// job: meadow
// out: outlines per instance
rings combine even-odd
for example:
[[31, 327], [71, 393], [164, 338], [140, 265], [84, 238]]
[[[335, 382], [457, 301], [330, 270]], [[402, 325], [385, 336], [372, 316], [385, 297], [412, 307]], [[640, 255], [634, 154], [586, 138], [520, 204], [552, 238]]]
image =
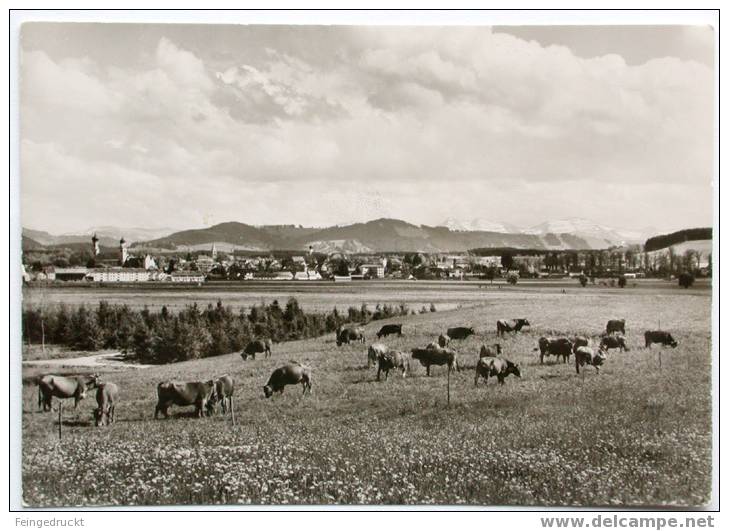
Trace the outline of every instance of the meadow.
[[[595, 287], [569, 289], [473, 288], [458, 295], [449, 282], [441, 299], [454, 305], [439, 311], [390, 320], [403, 323], [403, 336], [382, 339], [389, 346], [406, 351], [426, 344], [450, 326], [475, 326], [476, 336], [454, 344], [463, 370], [450, 377], [450, 405], [446, 401], [446, 368], [436, 366], [430, 379], [413, 360], [406, 379], [393, 372], [387, 381], [375, 382], [376, 369], [367, 369], [365, 344], [336, 346], [333, 335], [275, 345], [272, 358], [243, 361], [235, 354], [142, 369], [110, 369], [101, 376], [120, 385], [122, 395], [113, 426], [94, 428], [92, 418], [93, 399], [64, 408], [63, 438], [59, 441], [55, 413], [38, 412], [36, 378], [43, 368], [23, 369], [22, 461], [23, 501], [30, 506], [225, 504], [448, 504], [490, 506], [701, 506], [709, 502], [711, 487], [711, 294], [706, 289], [602, 289]], [[157, 383], [166, 379], [200, 380], [227, 373], [235, 378], [236, 425], [223, 415], [194, 419], [191, 408], [173, 408], [170, 420], [153, 420]], [[540, 335], [564, 333], [597, 336], [610, 318], [626, 318], [629, 352], [612, 351], [599, 375], [589, 366], [578, 377], [573, 364], [557, 363], [553, 357], [542, 365], [533, 349]], [[496, 342], [495, 320], [526, 316], [533, 325], [522, 333], [501, 339], [505, 357], [522, 365], [522, 378], [508, 377], [505, 386], [474, 384], [474, 368], [480, 344]], [[273, 369], [292, 358], [310, 366], [313, 372], [313, 395], [302, 397], [300, 386], [288, 387], [283, 395], [266, 400], [261, 389]], [[677, 349], [643, 349], [643, 332], [659, 325], [680, 341]], [[384, 302], [405, 302], [415, 294], [392, 289]], [[387, 320], [366, 325], [367, 344], [376, 340], [374, 334]], [[331, 308], [335, 300], [311, 291]], [[359, 303], [356, 297], [341, 304]]]

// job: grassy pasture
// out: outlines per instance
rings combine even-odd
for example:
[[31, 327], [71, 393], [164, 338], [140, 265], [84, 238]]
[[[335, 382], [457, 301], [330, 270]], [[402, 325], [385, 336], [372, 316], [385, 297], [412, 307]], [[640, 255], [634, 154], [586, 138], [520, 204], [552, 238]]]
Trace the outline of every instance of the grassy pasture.
[[[446, 405], [446, 370], [436, 366], [430, 379], [411, 359], [411, 373], [404, 379], [391, 372], [389, 381], [375, 382], [375, 370], [366, 368], [366, 344], [336, 347], [333, 336], [274, 345], [273, 358], [243, 362], [237, 354], [145, 369], [114, 370], [105, 376], [120, 386], [122, 397], [114, 426], [96, 429], [92, 423], [93, 400], [65, 409], [63, 441], [58, 442], [55, 414], [38, 412], [35, 378], [38, 368], [24, 370], [22, 433], [23, 498], [30, 506], [216, 504], [429, 504], [584, 506], [698, 506], [708, 502], [711, 483], [711, 299], [708, 290], [607, 290], [578, 288], [565, 294], [547, 290], [490, 290], [469, 307], [396, 319], [404, 324], [404, 336], [383, 339], [389, 346], [405, 350], [424, 345], [450, 326], [475, 326], [478, 336], [454, 343], [464, 370], [451, 376], [451, 405]], [[172, 408], [170, 420], [153, 420], [156, 383], [165, 379], [203, 380], [227, 372], [236, 380], [236, 427], [221, 415], [202, 419], [191, 418], [192, 409]], [[609, 318], [626, 318], [629, 353], [612, 352], [598, 376], [590, 366], [578, 377], [573, 364], [556, 363], [552, 357], [542, 366], [533, 350], [539, 335], [564, 332], [597, 336]], [[521, 334], [503, 339], [504, 356], [522, 365], [522, 379], [508, 377], [505, 386], [474, 384], [474, 368], [480, 343], [495, 343], [495, 320], [527, 316], [533, 326]], [[313, 395], [301, 398], [301, 387], [288, 387], [284, 395], [265, 400], [261, 389], [272, 370], [290, 358], [313, 367]], [[663, 350], [659, 365], [658, 348], [643, 349], [643, 330], [656, 327], [660, 318], [661, 328], [672, 331], [680, 346]], [[386, 320], [366, 326], [368, 344], [375, 340], [374, 334]]]

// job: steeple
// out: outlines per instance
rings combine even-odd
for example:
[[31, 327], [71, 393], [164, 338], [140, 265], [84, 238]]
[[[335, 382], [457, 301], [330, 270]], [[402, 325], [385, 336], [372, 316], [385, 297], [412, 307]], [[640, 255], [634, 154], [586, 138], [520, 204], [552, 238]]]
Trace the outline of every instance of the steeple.
[[126, 242], [123, 236], [122, 236], [120, 240], [119, 251], [119, 257], [120, 265], [123, 266], [126, 262], [128, 258], [128, 251], [126, 246]]
[[94, 257], [98, 256], [100, 252], [99, 244], [99, 240], [96, 234], [97, 233], [94, 233], [91, 240], [92, 240], [92, 252]]

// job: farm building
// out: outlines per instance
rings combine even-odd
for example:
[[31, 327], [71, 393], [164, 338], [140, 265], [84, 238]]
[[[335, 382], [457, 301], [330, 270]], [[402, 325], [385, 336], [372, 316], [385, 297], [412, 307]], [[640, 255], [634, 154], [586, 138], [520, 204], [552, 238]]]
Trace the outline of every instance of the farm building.
[[55, 270], [55, 276], [56, 280], [67, 281], [79, 281], [84, 280], [87, 276], [89, 272], [88, 268], [84, 267], [78, 267], [58, 268], [58, 266]]

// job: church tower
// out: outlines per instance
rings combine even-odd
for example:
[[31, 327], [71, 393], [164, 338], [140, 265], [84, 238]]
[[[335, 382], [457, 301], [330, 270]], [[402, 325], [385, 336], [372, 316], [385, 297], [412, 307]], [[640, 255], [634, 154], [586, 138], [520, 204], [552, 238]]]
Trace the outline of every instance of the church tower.
[[128, 252], [125, 239], [122, 237], [120, 240], [119, 251], [119, 255], [120, 265], [123, 266], [127, 260], [128, 256]]
[[214, 261], [217, 257], [217, 252], [215, 242], [213, 242], [211, 250], [211, 256]]
[[99, 244], [99, 240], [95, 232], [91, 239], [92, 243], [92, 253], [94, 257], [98, 256], [100, 252]]

